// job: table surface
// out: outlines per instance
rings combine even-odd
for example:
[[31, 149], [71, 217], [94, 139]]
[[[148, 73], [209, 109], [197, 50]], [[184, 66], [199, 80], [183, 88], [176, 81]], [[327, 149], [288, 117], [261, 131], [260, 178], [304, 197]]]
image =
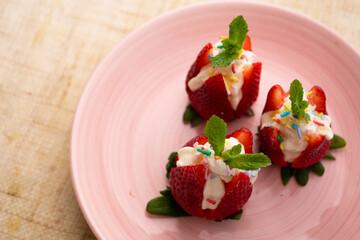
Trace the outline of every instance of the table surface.
[[[153, 1], [139, 0], [102, 1], [66, 0], [49, 1], [33, 0], [27, 1], [12, 0], [0, 2], [0, 124], [1, 128], [0, 141], [1, 154], [0, 163], [0, 239], [96, 239], [84, 219], [76, 199], [72, 184], [69, 163], [69, 144], [72, 121], [78, 101], [85, 84], [101, 59], [120, 41], [129, 33], [151, 19], [170, 10], [199, 1], [193, 0]], [[305, 14], [325, 24], [340, 34], [358, 50], [360, 50], [360, 0], [354, 0], [262, 0], [260, 1], [284, 6]]]

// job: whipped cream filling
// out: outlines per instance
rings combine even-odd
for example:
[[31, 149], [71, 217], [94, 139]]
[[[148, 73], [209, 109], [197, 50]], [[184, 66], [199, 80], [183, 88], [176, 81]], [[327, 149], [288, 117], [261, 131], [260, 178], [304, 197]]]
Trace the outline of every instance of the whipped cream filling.
[[[235, 168], [231, 169], [226, 164], [221, 157], [213, 155], [215, 154], [211, 146], [208, 142], [204, 145], [200, 145], [196, 142], [192, 147], [184, 147], [178, 151], [178, 157], [179, 159], [176, 164], [178, 168], [179, 167], [195, 165], [200, 164], [205, 164], [207, 169], [206, 176], [206, 181], [203, 193], [202, 209], [216, 209], [225, 194], [225, 189], [224, 182], [226, 183], [231, 181], [232, 177], [241, 172], [249, 176], [251, 183], [253, 183], [256, 181], [258, 173], [261, 169], [248, 171]], [[241, 144], [236, 138], [230, 137], [225, 140], [225, 144], [224, 151], [230, 149], [236, 145]], [[209, 156], [197, 151], [198, 148], [210, 151], [211, 155]], [[241, 154], [245, 154], [244, 146], [242, 146]]]
[[[308, 113], [311, 119], [309, 122], [303, 119], [299, 121], [290, 114], [281, 118], [281, 114], [291, 109], [291, 102], [288, 96], [284, 102], [283, 106], [279, 109], [274, 111], [269, 111], [264, 113], [261, 118], [261, 129], [267, 126], [271, 126], [276, 128], [281, 132], [281, 137], [284, 141], [280, 145], [284, 155], [284, 160], [290, 163], [300, 156], [302, 151], [304, 151], [308, 145], [308, 142], [306, 140], [307, 135], [312, 134], [319, 134], [324, 135], [326, 139], [331, 140], [333, 137], [333, 132], [330, 126], [331, 122], [331, 117], [322, 113], [315, 112], [316, 105], [309, 104], [308, 108], [306, 109], [306, 113]], [[304, 96], [304, 100], [308, 101], [306, 97], [307, 93]], [[296, 128], [292, 128], [296, 126]]]
[[[220, 73], [221, 73], [224, 79], [225, 86], [228, 94], [228, 98], [232, 108], [236, 110], [239, 103], [242, 98], [242, 93], [241, 89], [243, 85], [244, 81], [243, 76], [243, 70], [248, 66], [253, 64], [253, 60], [255, 56], [251, 51], [242, 50], [238, 58], [232, 61], [230, 65], [226, 67], [216, 67], [214, 68], [209, 64], [203, 67], [200, 71], [197, 76], [193, 77], [188, 83], [188, 85], [191, 91], [195, 91], [201, 87], [204, 83], [207, 80], [211, 77]], [[218, 41], [213, 47], [213, 56], [217, 55], [224, 50], [217, 47], [222, 45], [221, 41]]]

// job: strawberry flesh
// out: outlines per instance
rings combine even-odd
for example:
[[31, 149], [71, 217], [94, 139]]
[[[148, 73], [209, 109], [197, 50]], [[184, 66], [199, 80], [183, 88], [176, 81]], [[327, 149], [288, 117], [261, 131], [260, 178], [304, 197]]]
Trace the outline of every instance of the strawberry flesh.
[[320, 112], [324, 112], [322, 113], [327, 114], [326, 109], [326, 97], [324, 92], [322, 88], [318, 86], [314, 86], [310, 91], [313, 93], [307, 96], [308, 101], [316, 105], [315, 111]]

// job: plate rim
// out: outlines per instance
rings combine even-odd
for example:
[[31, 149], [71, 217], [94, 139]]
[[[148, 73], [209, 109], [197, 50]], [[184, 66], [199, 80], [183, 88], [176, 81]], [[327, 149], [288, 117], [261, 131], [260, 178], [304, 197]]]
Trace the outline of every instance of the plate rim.
[[129, 33], [118, 42], [101, 60], [96, 66], [90, 77], [87, 81], [78, 100], [74, 113], [70, 135], [69, 148], [69, 159], [72, 184], [80, 209], [87, 223], [96, 237], [100, 239], [104, 237], [100, 230], [96, 227], [95, 220], [90, 215], [87, 209], [86, 198], [81, 193], [81, 183], [79, 178], [77, 178], [75, 169], [77, 168], [76, 163], [77, 161], [75, 152], [77, 149], [74, 141], [77, 136], [76, 122], [80, 121], [81, 111], [81, 107], [85, 104], [86, 96], [91, 89], [91, 84], [96, 81], [98, 72], [100, 73], [108, 60], [117, 52], [118, 48], [121, 48], [124, 43], [145, 29], [154, 24], [175, 14], [198, 8], [200, 9], [212, 5], [214, 6], [219, 5], [249, 5], [262, 8], [275, 9], [294, 16], [302, 21], [307, 21], [311, 24], [315, 25], [322, 30], [327, 32], [340, 42], [343, 47], [347, 47], [352, 52], [360, 59], [360, 51], [351, 44], [342, 36], [332, 28], [317, 20], [310, 17], [303, 13], [294, 10], [290, 8], [275, 4], [258, 2], [227, 0], [227, 1], [218, 2], [220, 1], [194, 3], [179, 7], [163, 13], [149, 20]]

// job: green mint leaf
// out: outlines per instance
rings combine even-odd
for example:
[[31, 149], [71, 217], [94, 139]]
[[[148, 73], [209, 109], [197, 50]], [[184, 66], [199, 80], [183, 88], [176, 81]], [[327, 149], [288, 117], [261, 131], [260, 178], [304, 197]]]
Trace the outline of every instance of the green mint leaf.
[[231, 62], [239, 55], [236, 53], [231, 53], [228, 51], [224, 50], [217, 55], [211, 58], [211, 63], [213, 68], [218, 67], [226, 67], [231, 64]]
[[281, 175], [282, 181], [284, 186], [286, 186], [289, 181], [294, 174], [295, 171], [296, 170], [291, 167], [281, 167]]
[[291, 106], [292, 114], [295, 118], [300, 119], [304, 118], [308, 120], [310, 120], [310, 116], [309, 115], [305, 113], [305, 109], [308, 107], [309, 103], [308, 101], [304, 101], [303, 98], [303, 94], [304, 94], [302, 85], [299, 80], [296, 79], [291, 83], [290, 88], [290, 95], [289, 99], [291, 100]]
[[168, 160], [168, 162], [166, 166], [166, 170], [167, 172], [166, 177], [169, 179], [170, 174], [171, 170], [171, 168], [176, 167], [175, 161], [177, 154], [177, 152], [173, 152], [169, 155]]
[[326, 159], [335, 160], [335, 157], [329, 152], [327, 152], [323, 157], [323, 159]]
[[270, 160], [265, 154], [261, 153], [256, 153], [254, 154], [247, 154], [231, 155], [226, 159], [222, 158], [225, 162], [230, 168], [230, 169], [235, 168], [246, 170], [256, 170], [261, 167], [266, 167], [272, 164]]
[[215, 156], [220, 156], [222, 151], [223, 151], [225, 143], [227, 128], [227, 124], [220, 118], [215, 115], [213, 115], [207, 122], [204, 130], [204, 134], [208, 139], [208, 140], [215, 152]]
[[331, 139], [331, 143], [329, 148], [331, 149], [342, 148], [346, 146], [346, 141], [341, 136], [334, 134], [333, 138]]
[[301, 186], [305, 186], [307, 184], [308, 180], [309, 168], [300, 168], [295, 170], [295, 178], [299, 185]]
[[225, 220], [229, 219], [236, 220], [240, 220], [241, 217], [243, 213], [243, 212], [242, 208], [240, 211], [236, 213], [225, 218], [223, 219]]
[[240, 154], [242, 149], [242, 145], [240, 144], [233, 146], [232, 148], [228, 150], [223, 152], [221, 155], [224, 160], [225, 161], [231, 158], [234, 158], [235, 156]]
[[246, 111], [245, 115], [248, 116], [254, 116], [254, 112], [253, 112], [252, 108], [250, 108]]
[[[173, 197], [170, 190], [169, 190], [168, 189], [160, 192], [164, 195], [163, 196], [155, 198], [149, 201], [146, 208], [146, 211], [152, 214], [158, 215], [162, 215], [178, 217], [185, 216], [191, 216], [181, 208], [177, 203]], [[169, 196], [169, 191], [170, 191], [170, 195]]]
[[232, 40], [236, 41], [237, 44], [240, 45], [240, 50], [242, 47], [242, 45], [244, 41], [249, 30], [248, 31], [248, 26], [243, 16], [241, 15], [237, 17], [230, 23], [229, 28], [229, 39]]
[[248, 31], [248, 26], [245, 20], [242, 15], [237, 17], [230, 23], [229, 28], [229, 38], [222, 41], [223, 46], [224, 50], [217, 55], [211, 58], [212, 68], [219, 67], [226, 67], [238, 56], [239, 52], [242, 48], [243, 43], [246, 37]]
[[314, 164], [310, 166], [311, 170], [319, 176], [322, 176], [324, 174], [325, 170], [325, 169], [321, 162], [319, 161]]
[[183, 122], [186, 123], [190, 122], [192, 128], [193, 127], [194, 127], [201, 123], [204, 119], [200, 116], [192, 106], [190, 103], [189, 105], [187, 105], [186, 109], [183, 115]]

